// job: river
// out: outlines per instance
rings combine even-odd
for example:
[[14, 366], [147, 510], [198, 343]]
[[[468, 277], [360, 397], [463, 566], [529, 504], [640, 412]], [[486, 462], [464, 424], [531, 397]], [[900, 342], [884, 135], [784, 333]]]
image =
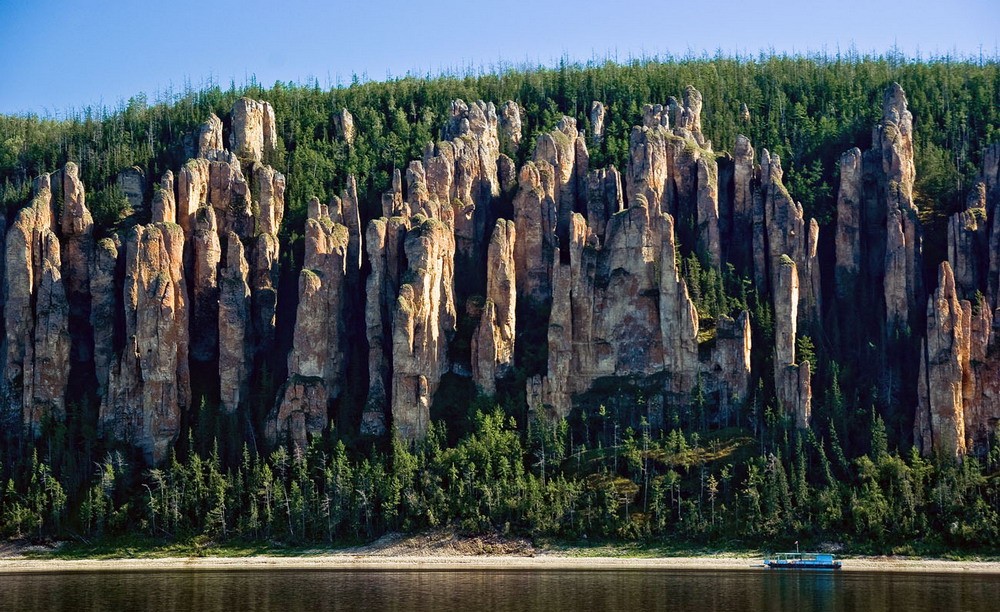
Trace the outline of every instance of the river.
[[194, 570], [190, 571], [124, 571], [0, 574], [0, 610], [24, 612], [48, 611], [145, 610], [193, 612], [229, 611], [382, 610], [440, 611], [444, 610], [547, 611], [632, 610], [725, 611], [748, 610], [843, 611], [968, 611], [1000, 609], [1000, 576], [983, 574], [929, 574], [864, 572], [788, 573], [760, 570], [734, 571], [653, 570], [540, 571], [536, 570], [363, 571], [343, 570]]

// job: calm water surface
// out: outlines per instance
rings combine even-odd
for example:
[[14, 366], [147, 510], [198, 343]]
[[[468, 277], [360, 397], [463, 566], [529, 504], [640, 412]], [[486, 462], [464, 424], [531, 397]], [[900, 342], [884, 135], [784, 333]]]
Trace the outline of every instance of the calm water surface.
[[375, 610], [494, 610], [501, 611], [674, 610], [703, 612], [713, 610], [764, 610], [833, 611], [848, 610], [957, 611], [1000, 610], [1000, 576], [949, 574], [825, 573], [731, 572], [642, 570], [572, 571], [255, 571], [200, 571], [0, 574], [0, 610], [22, 611], [161, 610], [192, 612], [230, 611]]

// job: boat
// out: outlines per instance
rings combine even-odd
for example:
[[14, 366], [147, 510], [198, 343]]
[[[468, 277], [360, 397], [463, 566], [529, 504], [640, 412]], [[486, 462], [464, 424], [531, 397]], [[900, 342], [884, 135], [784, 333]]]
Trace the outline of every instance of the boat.
[[770, 569], [805, 570], [840, 570], [843, 564], [834, 558], [833, 554], [790, 552], [786, 553], [778, 553], [764, 559], [764, 565]]

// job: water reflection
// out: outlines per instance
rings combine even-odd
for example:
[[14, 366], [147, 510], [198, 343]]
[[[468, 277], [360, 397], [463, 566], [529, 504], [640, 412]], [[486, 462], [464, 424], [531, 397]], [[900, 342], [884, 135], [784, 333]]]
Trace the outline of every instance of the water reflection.
[[224, 610], [268, 611], [327, 610], [355, 610], [369, 612], [380, 610], [495, 610], [499, 611], [602, 610], [796, 610], [801, 612], [855, 610], [905, 610], [909, 612], [963, 610], [994, 610], [1000, 582], [996, 576], [951, 574], [943, 575], [914, 574], [750, 571], [726, 572], [633, 570], [629, 571], [213, 571], [67, 573], [0, 576], [0, 611], [167, 610], [193, 612]]

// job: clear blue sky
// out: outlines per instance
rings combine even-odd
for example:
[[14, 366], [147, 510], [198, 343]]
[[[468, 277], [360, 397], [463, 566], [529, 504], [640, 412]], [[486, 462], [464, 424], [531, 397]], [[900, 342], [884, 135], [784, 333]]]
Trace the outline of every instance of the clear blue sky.
[[886, 52], [894, 46], [907, 55], [933, 56], [951, 52], [996, 57], [1000, 38], [1000, 0], [822, 0], [705, 1], [623, 0], [530, 1], [388, 0], [312, 3], [295, 0], [223, 2], [184, 0], [0, 0], [0, 113], [33, 112], [58, 115], [69, 109], [102, 104], [111, 106], [142, 91], [152, 100], [166, 90], [180, 91], [187, 82], [196, 87], [212, 78], [224, 86], [233, 80], [242, 85], [252, 74], [263, 85], [316, 78], [323, 85], [348, 84], [354, 74], [376, 80], [413, 73], [417, 75], [507, 63], [553, 64], [564, 56], [577, 61], [610, 56], [626, 61], [629, 57], [723, 51], [755, 54], [761, 50], [791, 52], [848, 50]]

